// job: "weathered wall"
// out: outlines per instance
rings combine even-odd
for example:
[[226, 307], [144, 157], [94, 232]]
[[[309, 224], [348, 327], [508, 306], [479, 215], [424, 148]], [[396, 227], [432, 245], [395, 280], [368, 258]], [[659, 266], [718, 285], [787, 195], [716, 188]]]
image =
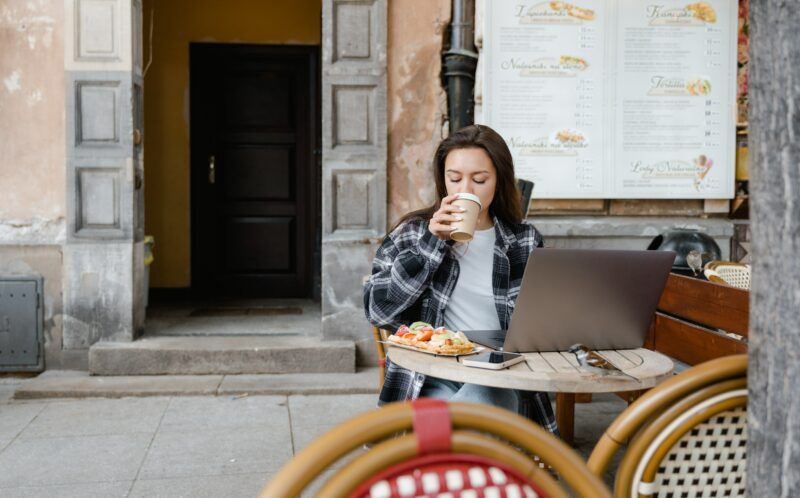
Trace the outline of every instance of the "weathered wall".
[[[64, 22], [64, 0], [38, 0], [29, 2], [15, 1], [0, 2], [0, 193], [0, 277], [41, 275], [44, 282], [44, 309], [45, 365], [50, 368], [63, 367], [62, 354], [62, 244], [65, 237], [65, 178], [64, 107], [65, 103], [63, 26]], [[70, 368], [80, 368], [80, 361], [65, 364]]]
[[[406, 3], [389, 1], [385, 28], [379, 23], [380, 16], [374, 16], [374, 29], [386, 29], [386, 129], [387, 223], [392, 224], [403, 214], [432, 202], [434, 193], [431, 165], [434, 150], [441, 138], [446, 115], [446, 98], [440, 82], [442, 40], [450, 17], [450, 0]], [[369, 270], [377, 245], [383, 235], [384, 223], [380, 223], [370, 235], [359, 240], [337, 241], [337, 233], [345, 230], [334, 230], [323, 244], [323, 336], [333, 338], [348, 338], [357, 342], [359, 364], [374, 364], [375, 353], [362, 312], [361, 282]], [[375, 107], [369, 111], [380, 124], [381, 104], [377, 97]], [[344, 156], [337, 156], [334, 148], [334, 159], [326, 158], [323, 149], [323, 160], [351, 164]], [[374, 56], [376, 68], [382, 67], [379, 46]], [[380, 209], [373, 209], [367, 218], [384, 217]], [[377, 185], [369, 196], [380, 195]], [[336, 80], [335, 84], [346, 86], [346, 82]], [[323, 117], [323, 130], [329, 130]], [[370, 162], [380, 160], [370, 156]], [[381, 7], [376, 3], [373, 8]]]
[[388, 27], [388, 166], [388, 177], [389, 201], [388, 220], [391, 226], [401, 216], [409, 211], [423, 207], [433, 202], [435, 192], [432, 173], [432, 159], [436, 147], [443, 137], [443, 129], [447, 118], [446, 95], [441, 84], [441, 59], [443, 38], [450, 19], [451, 0], [434, 0], [427, 2], [413, 2], [413, 9], [405, 2], [389, 2]]
[[[361, 287], [362, 278], [369, 273], [372, 259], [385, 229], [384, 218], [392, 225], [404, 212], [432, 203], [434, 191], [432, 182], [431, 161], [435, 147], [441, 139], [446, 112], [446, 98], [440, 83], [440, 66], [443, 34], [450, 17], [450, 0], [437, 0], [428, 2], [389, 2], [386, 13], [377, 10], [386, 7], [377, 2], [369, 9], [370, 30], [386, 30], [385, 60], [379, 42], [371, 54], [369, 69], [377, 79], [363, 81], [375, 86], [373, 106], [366, 109], [354, 109], [354, 113], [366, 113], [365, 122], [375, 122], [380, 131], [385, 104], [386, 144], [379, 136], [366, 145], [365, 150], [353, 150], [350, 157], [345, 150], [339, 151], [334, 143], [326, 147], [327, 132], [341, 133], [340, 126], [326, 121], [323, 111], [323, 160], [332, 172], [337, 171], [341, 182], [347, 181], [347, 167], [355, 167], [366, 159], [371, 177], [387, 184], [386, 201], [384, 205], [380, 186], [365, 184], [370, 199], [381, 198], [381, 207], [368, 206], [369, 214], [364, 216], [360, 206], [352, 205], [344, 216], [355, 215], [357, 219], [382, 220], [352, 234], [329, 222], [330, 233], [323, 228], [322, 308], [323, 314], [323, 337], [328, 338], [342, 338], [355, 340], [358, 350], [357, 362], [363, 365], [375, 364], [375, 351], [363, 317]], [[325, 73], [326, 65], [323, 61], [323, 82], [344, 87], [351, 83], [329, 66], [330, 74]], [[382, 101], [382, 81], [385, 64], [386, 100]], [[386, 180], [382, 179], [381, 161], [386, 157]], [[370, 31], [362, 31], [356, 38], [364, 42]], [[332, 40], [325, 39], [324, 50], [332, 50]], [[323, 184], [323, 201], [325, 206], [325, 188]], [[333, 18], [334, 22], [348, 19]], [[386, 24], [381, 23], [385, 13]]]
[[145, 115], [146, 229], [156, 240], [156, 256], [151, 271], [151, 287], [186, 287], [190, 285], [189, 112], [189, 42], [221, 42], [316, 45], [320, 43], [321, 4], [319, 0], [298, 0], [291, 2], [248, 0], [233, 0], [223, 3], [213, 0], [145, 0], [143, 4], [145, 42], [144, 57], [146, 66], [151, 49], [148, 42], [151, 19], [153, 23], [152, 48], [152, 62], [145, 76]]
[[17, 229], [26, 232], [46, 230], [46, 239], [56, 237], [60, 231], [58, 225], [63, 223], [65, 208], [64, 86], [63, 53], [63, 0], [38, 0], [29, 2], [7, 1], [0, 3], [0, 113], [0, 186], [3, 190], [0, 205], [0, 244], [16, 235]]

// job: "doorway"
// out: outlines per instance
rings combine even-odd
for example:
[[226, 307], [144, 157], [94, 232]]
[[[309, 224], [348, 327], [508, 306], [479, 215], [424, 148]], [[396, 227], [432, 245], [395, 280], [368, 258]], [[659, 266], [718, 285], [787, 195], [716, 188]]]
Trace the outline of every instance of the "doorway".
[[319, 49], [313, 46], [259, 45], [192, 43], [190, 47], [190, 84], [191, 284], [193, 293], [206, 297], [306, 298], [313, 296], [319, 270], [317, 241], [319, 204], [318, 152], [319, 148]]

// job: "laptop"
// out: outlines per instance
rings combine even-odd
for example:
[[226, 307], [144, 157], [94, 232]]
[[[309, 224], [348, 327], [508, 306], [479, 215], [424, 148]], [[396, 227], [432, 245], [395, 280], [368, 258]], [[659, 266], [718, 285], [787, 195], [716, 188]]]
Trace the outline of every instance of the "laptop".
[[594, 350], [613, 349], [629, 349], [642, 347], [677, 253], [670, 251], [629, 250], [598, 250], [550, 249], [541, 248], [534, 250], [528, 260], [508, 330], [476, 330], [463, 332], [474, 342], [496, 349], [512, 352], [532, 352], [565, 351], [573, 344], [580, 343]]

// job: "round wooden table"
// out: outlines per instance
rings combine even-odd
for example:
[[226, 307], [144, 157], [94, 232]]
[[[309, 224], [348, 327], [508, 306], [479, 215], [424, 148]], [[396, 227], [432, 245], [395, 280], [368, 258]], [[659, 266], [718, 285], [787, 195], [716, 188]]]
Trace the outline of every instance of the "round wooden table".
[[672, 361], [664, 355], [648, 349], [612, 350], [597, 351], [631, 377], [620, 374], [609, 374], [605, 375], [587, 371], [579, 366], [574, 355], [566, 352], [524, 353], [525, 361], [501, 370], [492, 370], [463, 366], [462, 361], [469, 356], [458, 357], [436, 356], [390, 345], [387, 353], [392, 363], [422, 374], [459, 382], [503, 388], [557, 393], [557, 418], [561, 434], [564, 440], [572, 443], [575, 394], [638, 391], [649, 389], [671, 376], [674, 366]]

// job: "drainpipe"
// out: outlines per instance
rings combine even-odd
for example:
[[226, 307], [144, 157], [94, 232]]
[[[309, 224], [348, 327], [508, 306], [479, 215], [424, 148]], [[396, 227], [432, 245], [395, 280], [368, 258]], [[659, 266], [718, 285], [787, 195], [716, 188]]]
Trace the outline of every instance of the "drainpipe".
[[444, 76], [448, 100], [449, 128], [451, 133], [474, 123], [474, 91], [475, 75], [478, 57], [474, 43], [474, 26], [475, 0], [452, 0], [452, 19], [450, 29], [450, 47], [443, 55]]

